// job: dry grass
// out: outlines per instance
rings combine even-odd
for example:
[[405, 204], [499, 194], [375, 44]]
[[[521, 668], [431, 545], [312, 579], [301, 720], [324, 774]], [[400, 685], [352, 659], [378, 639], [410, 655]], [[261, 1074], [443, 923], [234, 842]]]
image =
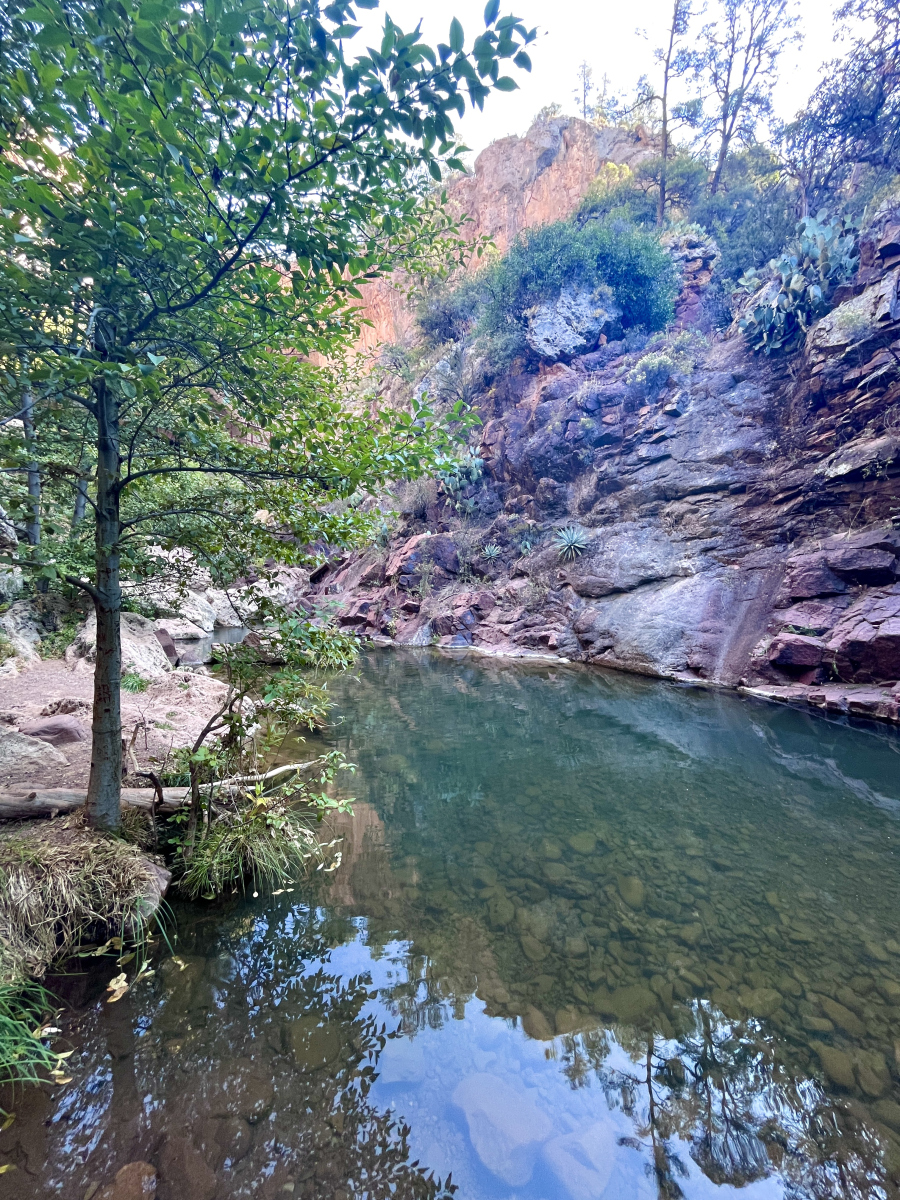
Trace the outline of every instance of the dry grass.
[[16, 985], [26, 979], [42, 979], [50, 965], [88, 937], [117, 935], [139, 940], [153, 906], [147, 899], [158, 895], [158, 876], [154, 866], [138, 846], [87, 829], [81, 814], [4, 830], [0, 836], [0, 985]]

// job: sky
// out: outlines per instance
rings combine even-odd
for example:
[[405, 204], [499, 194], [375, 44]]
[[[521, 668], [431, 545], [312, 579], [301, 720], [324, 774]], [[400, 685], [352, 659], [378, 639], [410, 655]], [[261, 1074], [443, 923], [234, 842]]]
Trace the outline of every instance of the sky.
[[[513, 93], [493, 93], [486, 102], [483, 113], [469, 111], [457, 128], [474, 155], [491, 142], [511, 134], [524, 134], [538, 110], [551, 103], [558, 102], [566, 113], [576, 112], [573, 96], [579, 64], [585, 60], [593, 69], [595, 82], [607, 74], [613, 92], [631, 92], [640, 75], [654, 71], [653, 49], [660, 41], [672, 8], [672, 0], [512, 0], [501, 5], [501, 14], [513, 10], [529, 28], [538, 27], [538, 41], [529, 49], [533, 62], [532, 73], [514, 72], [521, 89]], [[789, 120], [815, 89], [821, 64], [841, 52], [834, 40], [835, 24], [831, 18], [833, 0], [794, 0], [805, 41], [802, 49], [791, 49], [783, 55], [773, 99], [778, 117]], [[374, 43], [370, 27], [380, 28], [385, 11], [406, 32], [422, 20], [425, 39], [431, 44], [447, 40], [450, 20], [456, 15], [463, 24], [468, 45], [483, 26], [484, 0], [382, 0], [381, 8], [365, 15], [359, 9], [358, 20], [365, 18], [364, 30], [353, 40], [356, 47]], [[715, 8], [714, 0], [710, 0], [706, 20]]]

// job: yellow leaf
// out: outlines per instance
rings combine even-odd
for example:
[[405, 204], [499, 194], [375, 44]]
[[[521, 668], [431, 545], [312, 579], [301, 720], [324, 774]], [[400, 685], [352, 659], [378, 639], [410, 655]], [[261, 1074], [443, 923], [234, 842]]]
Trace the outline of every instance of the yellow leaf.
[[127, 978], [124, 972], [123, 972], [111, 980], [107, 986], [107, 990], [113, 991], [127, 988]]
[[0, 1132], [3, 1132], [10, 1128], [16, 1118], [16, 1114], [13, 1112], [8, 1114], [0, 1127]]
[[16, 1169], [14, 1164], [7, 1163], [0, 1166], [0, 1176], [8, 1172]]

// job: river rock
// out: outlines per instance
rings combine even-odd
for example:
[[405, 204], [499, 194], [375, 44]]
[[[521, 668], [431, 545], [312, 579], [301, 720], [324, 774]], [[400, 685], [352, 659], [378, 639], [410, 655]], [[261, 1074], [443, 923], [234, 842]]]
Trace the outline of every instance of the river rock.
[[113, 1182], [100, 1189], [96, 1196], [96, 1200], [150, 1200], [157, 1195], [157, 1171], [151, 1164], [141, 1161], [136, 1161], [127, 1164], [118, 1171]]
[[637, 984], [618, 988], [610, 995], [609, 1006], [617, 1019], [625, 1023], [634, 1023], [658, 1007], [658, 997], [648, 988], [642, 985]]
[[862, 1038], [866, 1032], [866, 1027], [857, 1016], [844, 1006], [828, 997], [821, 997], [820, 1004], [827, 1016], [838, 1028], [855, 1038]]
[[587, 832], [581, 832], [571, 836], [568, 840], [571, 848], [580, 854], [587, 855], [592, 854], [596, 847], [597, 838], [593, 833]]
[[646, 892], [643, 882], [637, 877], [632, 875], [627, 876], [621, 875], [617, 877], [618, 892], [627, 905], [635, 910], [640, 910], [645, 906]]
[[617, 1142], [612, 1121], [599, 1121], [585, 1129], [554, 1138], [544, 1145], [542, 1156], [569, 1196], [581, 1200], [599, 1200], [605, 1193], [617, 1155]]
[[64, 754], [46, 741], [17, 732], [0, 728], [0, 771], [68, 765], [68, 761]]
[[295, 1064], [303, 1071], [311, 1072], [324, 1069], [337, 1060], [341, 1049], [340, 1029], [336, 1023], [330, 1022], [316, 1014], [305, 1014], [291, 1023], [289, 1031], [289, 1038]]
[[378, 1062], [379, 1079], [385, 1084], [417, 1084], [424, 1080], [426, 1073], [426, 1064], [425, 1055], [419, 1040], [403, 1037], [389, 1040]]
[[533, 962], [538, 962], [543, 960], [550, 952], [548, 947], [529, 934], [521, 934], [520, 939], [523, 951], [528, 959]]
[[889, 1099], [881, 1099], [871, 1107], [877, 1118], [896, 1132], [900, 1133], [900, 1105], [894, 1101]]
[[[529, 1006], [522, 1015], [522, 1025], [526, 1034], [533, 1039], [543, 1041], [551, 1040], [554, 1036], [554, 1031], [544, 1013], [535, 1006]], [[551, 986], [554, 981], [551, 977]]]
[[88, 734], [83, 723], [73, 715], [59, 715], [50, 717], [43, 717], [23, 723], [19, 726], [19, 731], [30, 737], [36, 738], [55, 746], [87, 740]]
[[538, 1150], [554, 1131], [551, 1121], [537, 1106], [528, 1091], [513, 1087], [500, 1078], [484, 1073], [476, 1073], [463, 1080], [454, 1091], [452, 1101], [465, 1115], [472, 1144], [481, 1161], [490, 1171], [512, 1187], [522, 1187], [531, 1179]]
[[187, 1135], [166, 1133], [162, 1141], [158, 1155], [159, 1167], [158, 1200], [213, 1200], [217, 1189], [216, 1176], [206, 1161], [204, 1156]]
[[825, 1073], [831, 1082], [844, 1089], [852, 1089], [856, 1084], [852, 1061], [845, 1052], [835, 1047], [818, 1042], [813, 1042], [812, 1047], [818, 1055]]

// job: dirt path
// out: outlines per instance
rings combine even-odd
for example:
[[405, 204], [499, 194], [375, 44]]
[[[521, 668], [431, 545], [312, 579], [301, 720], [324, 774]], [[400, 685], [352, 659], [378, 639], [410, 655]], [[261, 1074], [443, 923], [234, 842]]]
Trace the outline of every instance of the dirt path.
[[[12, 730], [40, 716], [58, 700], [68, 701], [64, 708], [78, 719], [85, 730], [85, 740], [56, 747], [67, 758], [67, 765], [24, 766], [0, 770], [0, 788], [24, 783], [36, 788], [87, 786], [90, 763], [89, 723], [93, 689], [93, 671], [87, 663], [72, 671], [59, 659], [31, 663], [17, 675], [0, 679], [0, 729]], [[172, 749], [193, 743], [225, 691], [225, 684], [203, 672], [174, 671], [142, 693], [122, 693], [123, 736], [129, 744], [137, 727], [133, 748], [140, 768], [157, 767]]]

